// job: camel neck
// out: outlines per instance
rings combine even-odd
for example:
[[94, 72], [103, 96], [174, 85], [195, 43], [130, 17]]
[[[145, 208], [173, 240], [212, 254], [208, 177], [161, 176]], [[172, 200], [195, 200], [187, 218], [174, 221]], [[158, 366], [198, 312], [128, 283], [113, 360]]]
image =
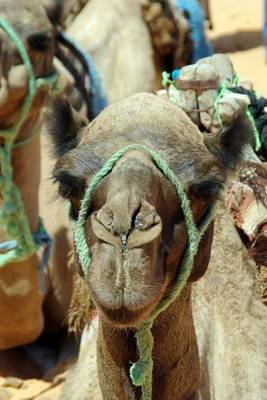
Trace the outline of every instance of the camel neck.
[[[154, 362], [153, 373], [153, 400], [170, 400], [174, 398], [178, 400], [187, 400], [196, 398], [199, 376], [199, 360], [191, 307], [191, 289], [188, 284], [179, 297], [155, 321], [152, 331], [154, 339], [153, 358]], [[104, 399], [129, 400], [141, 400], [141, 392], [139, 388], [134, 388], [130, 381], [129, 370], [131, 363], [138, 361], [136, 343], [133, 330], [119, 330], [113, 327], [101, 317], [98, 341], [98, 357], [99, 379]]]

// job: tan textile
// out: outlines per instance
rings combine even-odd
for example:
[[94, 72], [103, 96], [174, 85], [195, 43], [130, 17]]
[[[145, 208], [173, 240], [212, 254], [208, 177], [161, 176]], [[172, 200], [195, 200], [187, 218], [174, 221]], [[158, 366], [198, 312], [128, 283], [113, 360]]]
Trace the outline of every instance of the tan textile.
[[43, 329], [44, 320], [43, 322], [42, 305], [43, 297], [40, 291], [39, 262], [37, 255], [33, 255], [31, 258], [24, 262], [10, 264], [7, 268], [2, 268], [0, 276], [0, 313], [1, 317], [0, 330], [0, 350], [2, 350], [25, 344], [35, 340], [39, 336]]

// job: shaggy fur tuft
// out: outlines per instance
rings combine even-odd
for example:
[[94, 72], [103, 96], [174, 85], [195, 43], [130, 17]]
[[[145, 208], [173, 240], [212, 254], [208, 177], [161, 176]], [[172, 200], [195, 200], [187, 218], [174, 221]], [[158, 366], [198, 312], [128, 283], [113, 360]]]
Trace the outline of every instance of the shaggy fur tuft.
[[95, 308], [92, 301], [89, 291], [89, 289], [84, 279], [81, 278], [80, 275], [76, 274], [74, 284], [74, 291], [72, 297], [70, 306], [68, 312], [68, 322], [69, 332], [78, 335], [80, 335], [86, 325], [89, 325], [92, 319]]
[[86, 127], [89, 122], [74, 110], [72, 108], [68, 100], [60, 96], [55, 96], [51, 101], [46, 116], [46, 120], [47, 130], [54, 144], [54, 148], [55, 156], [57, 157], [61, 156], [78, 145], [79, 139], [79, 132], [81, 128]]
[[253, 142], [253, 133], [251, 125], [247, 117], [243, 111], [234, 121], [231, 127], [227, 130], [215, 135], [205, 135], [205, 143], [211, 153], [213, 153], [219, 160], [222, 165], [226, 168], [235, 168], [239, 161], [241, 161], [243, 156], [243, 150], [246, 144]]
[[[95, 308], [91, 298], [88, 286], [85, 280], [77, 273], [76, 273], [74, 277], [74, 289], [70, 305], [68, 312], [68, 322], [69, 332], [76, 335], [80, 335], [86, 325], [89, 325], [92, 319]], [[72, 254], [70, 262], [75, 264], [74, 255]]]

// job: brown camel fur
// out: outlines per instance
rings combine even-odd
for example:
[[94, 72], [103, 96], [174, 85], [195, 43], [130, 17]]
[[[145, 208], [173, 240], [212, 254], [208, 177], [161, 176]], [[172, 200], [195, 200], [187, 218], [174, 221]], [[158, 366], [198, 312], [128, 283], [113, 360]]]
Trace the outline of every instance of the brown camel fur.
[[[186, 244], [187, 236], [182, 213], [173, 187], [159, 171], [147, 154], [137, 149], [125, 154], [95, 191], [90, 212], [86, 224], [87, 240], [91, 250], [92, 260], [89, 273], [84, 277], [93, 300], [100, 313], [100, 324], [98, 338], [98, 373], [103, 399], [108, 400], [140, 399], [140, 389], [132, 386], [129, 377], [129, 364], [138, 360], [134, 332], [137, 323], [144, 321], [171, 287], [177, 273]], [[197, 225], [217, 198], [226, 178], [226, 170], [234, 166], [240, 155], [249, 131], [245, 117], [240, 115], [229, 130], [216, 137], [204, 138], [197, 128], [182, 111], [173, 105], [153, 95], [139, 94], [110, 106], [86, 128], [72, 125], [72, 136], [68, 147], [66, 143], [66, 120], [70, 121], [70, 110], [66, 101], [57, 99], [49, 130], [56, 139], [58, 159], [53, 176], [59, 184], [59, 193], [70, 200], [72, 218], [77, 218], [80, 202], [90, 178], [115, 151], [128, 143], [142, 143], [158, 151], [181, 181], [190, 199], [195, 221]], [[191, 399], [197, 398], [199, 383], [199, 361], [191, 308], [191, 283], [203, 275], [208, 265], [214, 226], [210, 225], [201, 242], [195, 259], [193, 272], [182, 293], [168, 309], [158, 317], [153, 328], [154, 344], [153, 399]], [[88, 399], [89, 382], [77, 387], [66, 386], [63, 399]], [[127, 250], [120, 258], [125, 245]], [[63, 151], [60, 143], [65, 143]]]
[[200, 389], [203, 400], [226, 400], [231, 399], [254, 400], [264, 400], [267, 395], [266, 381], [267, 377], [267, 352], [266, 339], [267, 335], [266, 318], [266, 308], [260, 297], [260, 282], [256, 279], [257, 267], [249, 255], [236, 230], [223, 202], [219, 207], [215, 222], [214, 237], [209, 267], [204, 277], [195, 284], [192, 291], [193, 305], [193, 313], [198, 343], [201, 366], [201, 385]]

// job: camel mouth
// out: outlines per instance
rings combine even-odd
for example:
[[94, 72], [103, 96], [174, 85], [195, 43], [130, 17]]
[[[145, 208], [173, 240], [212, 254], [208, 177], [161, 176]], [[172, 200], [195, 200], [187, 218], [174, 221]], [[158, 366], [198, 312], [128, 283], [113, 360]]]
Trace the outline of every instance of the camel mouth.
[[141, 323], [145, 321], [151, 314], [155, 309], [161, 300], [164, 293], [166, 286], [161, 284], [154, 293], [152, 297], [139, 299], [139, 301], [134, 303], [121, 299], [115, 303], [111, 304], [111, 302], [105, 301], [100, 301], [105, 299], [95, 295], [96, 293], [91, 292], [94, 302], [100, 313], [107, 320], [116, 328], [135, 328]]
[[[113, 325], [119, 328], [134, 328], [138, 325], [146, 320], [151, 315], [158, 305], [163, 297], [168, 286], [168, 280], [164, 275], [163, 268], [165, 256], [150, 257], [140, 256], [141, 249], [133, 249], [133, 255], [136, 255], [136, 250], [139, 257], [134, 258], [134, 263], [124, 268], [125, 274], [118, 278], [118, 273], [114, 265], [110, 265], [110, 257], [107, 261], [107, 265], [102, 265], [104, 272], [99, 273], [99, 269], [97, 253], [92, 255], [92, 263], [90, 269], [90, 274], [86, 278], [91, 296], [101, 315]], [[99, 250], [106, 250], [106, 247]], [[116, 259], [118, 264], [121, 262]]]
[[116, 289], [110, 290], [106, 290], [98, 285], [92, 285], [89, 280], [89, 290], [93, 300], [101, 315], [115, 327], [120, 328], [134, 328], [139, 324], [147, 319], [156, 308], [164, 294], [166, 287], [166, 281], [156, 282], [155, 281], [153, 287], [148, 285], [140, 294], [140, 290], [136, 291], [133, 289], [127, 293], [126, 289], [116, 291]]
[[157, 303], [155, 304], [151, 304], [141, 309], [133, 311], [128, 309], [126, 306], [122, 306], [116, 309], [111, 309], [98, 305], [100, 312], [114, 327], [122, 329], [129, 328], [136, 328], [138, 324], [146, 320], [155, 307], [156, 307]]

